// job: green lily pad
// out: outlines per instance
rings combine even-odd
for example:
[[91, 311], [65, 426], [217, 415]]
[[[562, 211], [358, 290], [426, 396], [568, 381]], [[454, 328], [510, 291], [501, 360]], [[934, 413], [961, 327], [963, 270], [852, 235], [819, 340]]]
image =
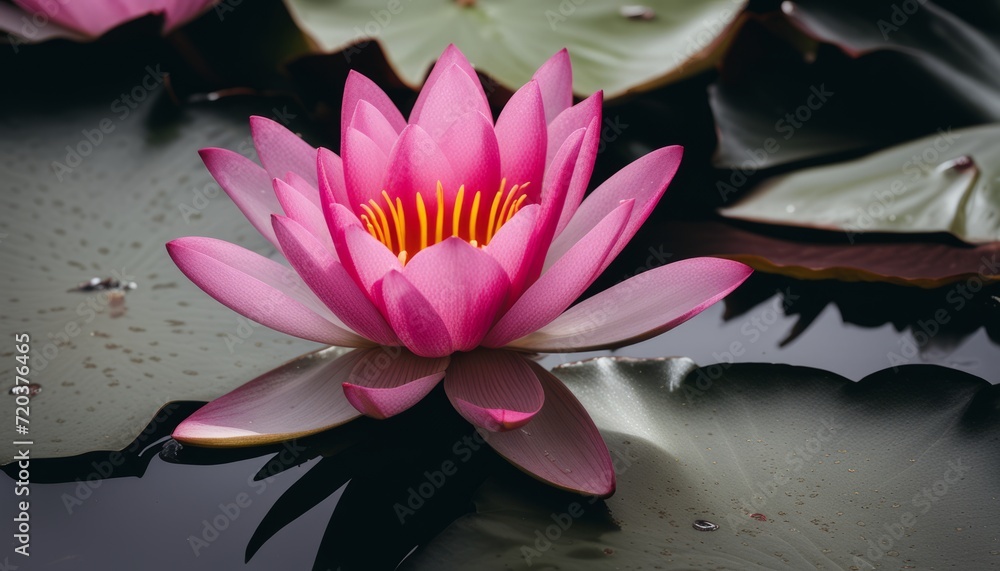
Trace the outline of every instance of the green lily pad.
[[[266, 254], [273, 252], [211, 178], [196, 153], [199, 148], [215, 145], [253, 154], [245, 108], [231, 114], [205, 109], [191, 109], [178, 116], [154, 112], [162, 84], [148, 91], [114, 83], [84, 88], [75, 104], [33, 106], [22, 101], [0, 123], [0, 263], [3, 267], [2, 335], [10, 342], [0, 352], [9, 363], [14, 362], [14, 333], [30, 334], [29, 380], [42, 386], [30, 403], [31, 458], [73, 455], [95, 450], [117, 450], [128, 446], [167, 401], [209, 400], [316, 346], [269, 330], [242, 319], [191, 284], [170, 261], [163, 244], [170, 239], [186, 235], [206, 235], [233, 241]], [[133, 282], [138, 286], [132, 291], [77, 290], [77, 285], [94, 278]], [[14, 396], [0, 413], [3, 424], [14, 427]], [[132, 109], [117, 97], [128, 90], [143, 97]], [[9, 461], [15, 453], [9, 437], [0, 447], [1, 461]], [[8, 376], [3, 393], [16, 381]], [[133, 82], [142, 74], [121, 80]]]
[[575, 93], [588, 94], [604, 89], [608, 98], [663, 84], [709, 68], [725, 46], [734, 24], [746, 4], [746, 0], [709, 0], [701, 2], [678, 0], [653, 0], [637, 6], [575, 0], [482, 0], [468, 1], [438, 0], [418, 5], [400, 1], [376, 2], [361, 0], [285, 0], [298, 24], [326, 51], [344, 51], [349, 61], [375, 38], [382, 46], [389, 62], [403, 82], [414, 88], [420, 87], [429, 68], [450, 42], [456, 44], [477, 68], [511, 89], [521, 86], [548, 57], [566, 46], [573, 59]]
[[976, 244], [1000, 241], [1000, 142], [1000, 123], [957, 130], [941, 129], [936, 134], [851, 161], [798, 171], [768, 179], [735, 204], [719, 210], [724, 216], [757, 222], [844, 231], [851, 243], [854, 236], [872, 232], [913, 233], [947, 232], [968, 243]]
[[[618, 493], [604, 502], [576, 496], [544, 493], [520, 481], [493, 479], [476, 494], [477, 513], [462, 517], [403, 565], [409, 569], [465, 568], [506, 569], [524, 566], [546, 569], [807, 569], [990, 568], [997, 564], [994, 515], [1000, 501], [1000, 450], [995, 446], [1000, 433], [1000, 391], [980, 378], [937, 366], [909, 366], [884, 370], [855, 383], [838, 375], [810, 368], [762, 364], [718, 364], [699, 369], [689, 359], [638, 360], [601, 358], [557, 368], [554, 372], [571, 386], [602, 429], [618, 468]], [[699, 519], [720, 526], [714, 531], [699, 531]]]

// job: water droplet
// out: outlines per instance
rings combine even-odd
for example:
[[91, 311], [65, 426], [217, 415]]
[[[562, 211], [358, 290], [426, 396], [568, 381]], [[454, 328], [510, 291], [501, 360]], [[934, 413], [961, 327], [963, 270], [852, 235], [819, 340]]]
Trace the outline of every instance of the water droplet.
[[767, 521], [767, 517], [763, 514], [758, 513], [754, 513], [750, 515], [750, 518], [754, 519], [758, 521]]
[[699, 531], [713, 531], [718, 530], [720, 526], [714, 523], [707, 520], [695, 520], [692, 524], [693, 528]]
[[656, 15], [655, 12], [651, 7], [643, 5], [625, 5], [620, 8], [620, 14], [624, 17], [631, 20], [646, 20], [646, 21], [654, 19]]
[[788, 204], [785, 209], [787, 213], [793, 213], [796, 211], [796, 207], [792, 204]]

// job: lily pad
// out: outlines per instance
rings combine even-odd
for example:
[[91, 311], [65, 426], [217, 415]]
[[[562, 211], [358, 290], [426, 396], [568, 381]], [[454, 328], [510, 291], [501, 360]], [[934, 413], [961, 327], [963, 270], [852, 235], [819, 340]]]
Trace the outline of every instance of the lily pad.
[[972, 247], [949, 243], [927, 236], [905, 241], [892, 240], [890, 235], [864, 235], [852, 244], [846, 234], [816, 231], [794, 236], [776, 236], [717, 222], [670, 222], [661, 233], [670, 249], [681, 257], [714, 256], [737, 260], [760, 271], [811, 280], [832, 279], [849, 282], [881, 282], [925, 288], [934, 288], [965, 280], [979, 280], [979, 284], [1000, 282], [1000, 244], [994, 243]]
[[587, 95], [604, 88], [607, 98], [664, 84], [709, 68], [723, 51], [733, 26], [746, 4], [746, 0], [709, 0], [701, 2], [678, 0], [656, 0], [629, 7], [614, 3], [559, 0], [483, 0], [467, 1], [439, 0], [418, 5], [404, 2], [285, 0], [300, 26], [326, 51], [343, 51], [348, 59], [357, 56], [373, 38], [381, 44], [389, 62], [403, 82], [416, 89], [421, 84], [431, 64], [449, 43], [455, 43], [478, 69], [511, 89], [523, 85], [549, 56], [567, 47], [573, 59], [574, 92]]
[[[11, 341], [16, 332], [30, 334], [30, 380], [42, 388], [30, 401], [30, 434], [32, 458], [73, 455], [95, 450], [117, 450], [128, 446], [167, 401], [208, 400], [317, 345], [270, 331], [243, 319], [202, 293], [179, 272], [168, 257], [163, 243], [183, 235], [208, 235], [243, 244], [269, 255], [271, 246], [254, 231], [201, 164], [197, 149], [217, 145], [253, 154], [245, 107], [232, 114], [193, 108], [179, 115], [155, 105], [164, 88], [152, 78], [146, 92], [130, 83], [142, 75], [81, 90], [76, 103], [54, 107], [17, 102], [18, 115], [7, 114], [0, 122], [0, 217], [3, 307], [0, 313], [2, 336]], [[136, 283], [134, 290], [113, 287], [77, 288], [92, 278]], [[0, 421], [14, 426], [14, 396], [0, 414]], [[131, 108], [118, 97], [130, 90], [143, 98]], [[9, 438], [0, 447], [2, 461], [9, 461], [15, 453]], [[13, 340], [1, 350], [3, 358], [13, 361]], [[15, 383], [9, 377], [3, 393]]]
[[994, 512], [998, 508], [1000, 452], [994, 444], [1000, 433], [1000, 390], [980, 378], [937, 366], [909, 366], [877, 372], [857, 383], [817, 369], [765, 364], [718, 364], [699, 369], [688, 359], [636, 360], [602, 358], [556, 368], [555, 373], [570, 385], [601, 427], [618, 464], [618, 493], [604, 502], [573, 496], [540, 495], [526, 482], [493, 479], [476, 496], [477, 513], [463, 517], [405, 563], [406, 569], [465, 568], [504, 569], [525, 566], [550, 569], [830, 569], [945, 568], [985, 569], [996, 565]]
[[793, 172], [766, 180], [735, 204], [719, 210], [724, 216], [757, 222], [845, 231], [852, 242], [854, 236], [870, 232], [913, 233], [947, 232], [966, 242], [974, 244], [1000, 241], [1000, 123], [958, 130], [940, 129], [936, 134], [851, 161]]

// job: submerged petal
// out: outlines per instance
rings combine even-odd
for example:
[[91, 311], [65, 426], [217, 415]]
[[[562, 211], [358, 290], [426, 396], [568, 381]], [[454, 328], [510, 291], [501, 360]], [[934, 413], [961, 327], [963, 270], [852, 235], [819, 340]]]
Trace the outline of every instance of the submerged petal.
[[587, 351], [611, 348], [635, 343], [660, 334], [684, 322], [726, 296], [748, 278], [753, 270], [739, 262], [714, 258], [694, 258], [680, 261], [647, 271], [598, 294], [572, 307], [549, 324], [530, 334], [506, 346], [528, 351], [551, 352]]
[[356, 350], [337, 357], [338, 349], [330, 348], [297, 358], [208, 403], [179, 424], [172, 434], [179, 441], [195, 445], [226, 447], [262, 445], [301, 437], [343, 424], [362, 415], [347, 401], [341, 383], [347, 380], [363, 351]]
[[508, 461], [536, 478], [561, 488], [578, 493], [606, 497], [614, 493], [616, 482], [613, 464], [607, 447], [588, 413], [561, 381], [536, 363], [526, 360], [544, 391], [544, 405], [528, 424], [520, 429], [503, 432], [492, 432], [481, 428], [477, 429], [489, 445]]
[[365, 350], [353, 369], [350, 376], [343, 384], [344, 393], [351, 404], [365, 415], [380, 419], [388, 418], [409, 409], [429, 393], [444, 376], [449, 364], [449, 357], [427, 358], [418, 356], [403, 348], [397, 347], [382, 347]]
[[491, 432], [513, 430], [526, 424], [541, 410], [544, 400], [543, 390], [533, 371], [521, 355], [510, 351], [480, 349], [469, 353], [457, 353], [453, 355], [444, 384], [445, 391], [452, 404], [463, 417], [476, 426]]

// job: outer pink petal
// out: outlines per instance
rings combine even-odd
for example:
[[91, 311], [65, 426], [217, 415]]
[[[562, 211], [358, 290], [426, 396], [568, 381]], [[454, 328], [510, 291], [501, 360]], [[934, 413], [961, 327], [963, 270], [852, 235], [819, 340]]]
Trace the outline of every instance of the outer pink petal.
[[431, 391], [444, 376], [449, 364], [449, 357], [424, 358], [398, 347], [383, 347], [367, 350], [355, 366], [350, 377], [343, 385], [344, 393], [352, 405], [367, 416], [383, 419], [396, 415], [412, 407]]
[[544, 102], [546, 122], [550, 123], [563, 111], [572, 105], [572, 70], [568, 50], [564, 48], [555, 54], [538, 69], [532, 77], [538, 82]]
[[195, 445], [228, 447], [261, 445], [297, 438], [325, 430], [357, 418], [360, 414], [346, 399], [341, 384], [349, 375], [363, 351], [357, 350], [335, 358], [335, 349], [325, 349], [289, 362], [210, 402], [180, 423], [172, 434], [179, 441]]
[[316, 237], [292, 219], [275, 216], [273, 220], [274, 228], [285, 256], [296, 271], [317, 296], [339, 318], [348, 326], [365, 337], [381, 345], [395, 345], [400, 342], [366, 293], [361, 290], [343, 266]]
[[360, 205], [372, 199], [380, 200], [381, 192], [384, 188], [381, 183], [386, 175], [389, 164], [389, 159], [379, 146], [366, 135], [353, 128], [348, 128], [342, 143], [343, 168], [347, 200], [347, 205], [357, 213], [361, 212]]
[[388, 156], [393, 146], [400, 134], [375, 106], [366, 101], [360, 100], [357, 105], [350, 126], [369, 137]]
[[325, 344], [356, 347], [371, 346], [371, 342], [335, 323], [337, 319], [311, 293], [293, 271], [269, 259], [230, 243], [210, 238], [187, 237], [171, 241], [167, 245], [170, 256], [185, 275], [208, 294], [231, 309], [259, 323], [284, 333]]
[[398, 258], [380, 242], [359, 225], [347, 225], [342, 232], [342, 247], [337, 246], [341, 261], [363, 289], [371, 295], [374, 290], [374, 285], [389, 272], [395, 270], [401, 270], [402, 266]]
[[286, 216], [295, 221], [309, 231], [316, 239], [320, 241], [327, 251], [335, 256], [335, 252], [332, 240], [323, 213], [318, 206], [309, 200], [300, 192], [284, 181], [276, 178], [272, 181], [275, 194]]
[[254, 116], [250, 120], [252, 137], [261, 162], [271, 178], [284, 178], [287, 172], [293, 172], [303, 177], [313, 187], [317, 187], [316, 164], [316, 156], [317, 150], [280, 124], [266, 117]]
[[[92, 38], [99, 37], [114, 27], [150, 12], [149, 6], [134, 2], [102, 2], [95, 5], [91, 3], [67, 1], [59, 2], [48, 2], [41, 0], [15, 0], [15, 4], [32, 13], [44, 14], [53, 21], [62, 26], [82, 33]], [[32, 21], [29, 15], [28, 22]]]
[[402, 115], [386, 94], [373, 82], [365, 76], [351, 69], [345, 84], [341, 116], [341, 140], [343, 144], [347, 128], [349, 127], [359, 101], [365, 101], [374, 106], [394, 129], [398, 133], [406, 126], [406, 122]]
[[692, 258], [647, 271], [579, 303], [539, 330], [509, 344], [508, 347], [531, 351], [550, 352], [587, 351], [629, 345], [660, 334], [684, 322], [723, 298], [741, 284], [753, 272], [749, 267], [734, 261], [712, 258]]
[[428, 301], [399, 271], [391, 271], [378, 283], [375, 289], [376, 302], [380, 305], [389, 322], [400, 339], [413, 353], [425, 357], [443, 357], [451, 354], [453, 345], [445, 323]]
[[421, 92], [421, 96], [426, 95], [422, 101], [422, 106], [417, 114], [416, 108], [410, 119], [410, 124], [420, 125], [435, 141], [439, 140], [445, 131], [459, 118], [472, 111], [477, 111], [487, 117], [492, 117], [484, 92], [477, 79], [472, 78], [457, 65], [452, 65], [441, 72], [434, 84], [427, 83]]
[[500, 148], [502, 176], [506, 177], [508, 185], [531, 183], [527, 188], [528, 203], [538, 203], [544, 180], [546, 162], [547, 136], [546, 120], [542, 94], [537, 81], [533, 80], [523, 86], [513, 95], [499, 115], [496, 125], [496, 135]]
[[424, 84], [410, 114], [410, 123], [416, 123], [415, 119], [419, 117], [429, 95], [430, 91], [437, 82], [444, 71], [453, 65], [457, 66], [482, 90], [477, 74], [467, 59], [458, 48], [451, 44], [445, 50], [439, 58]]
[[476, 426], [492, 432], [513, 430], [525, 425], [541, 410], [544, 400], [544, 392], [535, 374], [522, 356], [514, 352], [480, 349], [469, 353], [456, 353], [452, 358], [445, 381], [445, 391], [452, 404], [465, 419]]
[[535, 363], [527, 361], [544, 389], [544, 406], [531, 422], [520, 429], [506, 432], [494, 432], [478, 429], [483, 438], [503, 457], [532, 476], [561, 488], [584, 494], [608, 497], [614, 492], [616, 483], [613, 464], [606, 445], [588, 413], [561, 381]]
[[576, 212], [564, 230], [554, 240], [546, 256], [545, 265], [549, 268], [557, 261], [600, 220], [623, 199], [635, 198], [636, 205], [625, 229], [607, 261], [608, 264], [624, 247], [651, 213], [679, 167], [683, 149], [677, 145], [656, 150], [638, 159], [621, 170], [591, 193]]
[[[315, 184], [311, 183], [303, 177], [296, 173], [289, 171], [285, 175], [283, 180], [302, 195], [320, 211], [322, 207], [321, 205], [322, 201], [321, 195]], [[314, 162], [314, 168], [318, 164], [318, 160]]]
[[331, 237], [333, 236], [334, 204], [339, 204], [351, 211], [352, 209], [347, 196], [342, 161], [339, 156], [325, 148], [320, 148], [317, 157], [317, 167], [319, 182], [319, 198], [323, 214]]
[[531, 285], [498, 322], [485, 338], [483, 345], [489, 347], [501, 347], [549, 323], [565, 310], [596, 278], [606, 256], [616, 242], [627, 222], [633, 206], [632, 201], [626, 201], [611, 212], [561, 260]]
[[[501, 160], [501, 153], [491, 120], [474, 110], [456, 121], [442, 136], [439, 141], [439, 147], [450, 164], [457, 184], [464, 185], [467, 193], [481, 191], [485, 200], [491, 199], [499, 187]], [[480, 235], [485, 232], [487, 222], [484, 215], [482, 223], [483, 227]]]
[[416, 254], [403, 269], [403, 275], [420, 292], [443, 321], [452, 339], [452, 351], [469, 351], [478, 346], [493, 323], [506, 297], [509, 287], [509, 281], [501, 266], [489, 255], [459, 238], [451, 237]]
[[207, 148], [199, 151], [201, 158], [214, 178], [256, 229], [273, 244], [277, 247], [277, 242], [270, 224], [270, 215], [283, 212], [274, 194], [271, 179], [264, 169], [245, 157], [229, 150], [214, 148]]

